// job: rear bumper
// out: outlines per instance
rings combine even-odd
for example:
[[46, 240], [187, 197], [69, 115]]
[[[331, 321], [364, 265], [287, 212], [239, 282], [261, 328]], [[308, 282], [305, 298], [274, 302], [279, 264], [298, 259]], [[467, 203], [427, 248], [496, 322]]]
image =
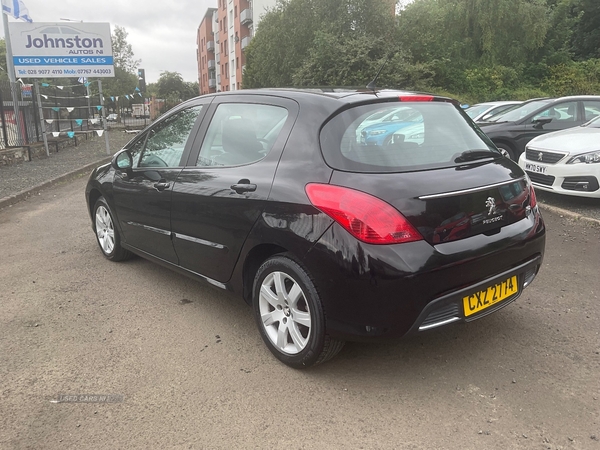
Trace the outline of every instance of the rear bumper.
[[[474, 284], [431, 301], [423, 310], [407, 334], [413, 334], [456, 322], [469, 322], [496, 312], [519, 298], [523, 290], [533, 281], [541, 266], [543, 256], [539, 255], [516, 267]], [[513, 276], [517, 276], [518, 290], [515, 294], [472, 315], [465, 316], [463, 299], [474, 293], [507, 279]]]
[[[361, 244], [335, 223], [308, 254], [304, 261], [321, 295], [326, 315], [328, 332], [333, 337], [346, 340], [376, 340], [414, 334], [454, 322], [468, 322], [495, 312], [517, 299], [525, 287], [537, 273], [542, 263], [545, 244], [545, 230], [541, 216], [537, 212], [515, 224], [505, 227], [495, 236], [479, 236], [434, 246], [422, 241], [392, 246], [377, 246]], [[464, 312], [463, 298], [512, 276], [517, 276], [518, 293], [467, 317]]]

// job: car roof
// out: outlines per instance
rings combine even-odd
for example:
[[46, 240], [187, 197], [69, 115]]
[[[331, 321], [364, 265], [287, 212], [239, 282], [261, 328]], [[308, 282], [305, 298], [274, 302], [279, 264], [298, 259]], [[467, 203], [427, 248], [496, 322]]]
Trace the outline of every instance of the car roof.
[[403, 95], [423, 95], [432, 96], [434, 100], [457, 102], [453, 99], [433, 94], [411, 91], [384, 89], [375, 91], [364, 88], [359, 89], [355, 88], [334, 87], [328, 88], [276, 88], [248, 89], [233, 91], [222, 92], [208, 95], [217, 96], [242, 95], [262, 95], [279, 96], [293, 99], [301, 101], [304, 98], [319, 96], [328, 98], [332, 100], [340, 100], [346, 103], [354, 103], [371, 102], [379, 100], [391, 100]]
[[573, 96], [568, 96], [560, 97], [555, 99], [556, 101], [575, 100], [587, 100], [585, 99], [594, 100], [600, 100], [600, 95], [575, 95]]
[[515, 101], [512, 100], [508, 101], [493, 101], [477, 103], [470, 106], [472, 107], [486, 105], [493, 106], [497, 106], [509, 104], [517, 104], [522, 103], [522, 101], [514, 100]]

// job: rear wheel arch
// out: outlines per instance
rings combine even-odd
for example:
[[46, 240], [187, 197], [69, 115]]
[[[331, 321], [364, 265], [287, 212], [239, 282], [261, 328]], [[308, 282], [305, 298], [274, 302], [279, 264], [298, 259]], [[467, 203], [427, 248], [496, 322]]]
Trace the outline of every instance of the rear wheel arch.
[[272, 244], [260, 244], [250, 250], [244, 261], [243, 272], [242, 276], [243, 280], [242, 294], [245, 302], [250, 305], [252, 304], [253, 283], [258, 270], [265, 261], [276, 254], [286, 253], [288, 250], [278, 245]]

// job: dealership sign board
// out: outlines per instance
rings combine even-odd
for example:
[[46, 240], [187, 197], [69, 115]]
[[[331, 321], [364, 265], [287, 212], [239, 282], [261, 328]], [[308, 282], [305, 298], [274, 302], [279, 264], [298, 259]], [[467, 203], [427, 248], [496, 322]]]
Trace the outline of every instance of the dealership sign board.
[[17, 78], [49, 78], [72, 77], [114, 77], [114, 70], [110, 27], [109, 23], [32, 23], [10, 22], [9, 27], [15, 73]]

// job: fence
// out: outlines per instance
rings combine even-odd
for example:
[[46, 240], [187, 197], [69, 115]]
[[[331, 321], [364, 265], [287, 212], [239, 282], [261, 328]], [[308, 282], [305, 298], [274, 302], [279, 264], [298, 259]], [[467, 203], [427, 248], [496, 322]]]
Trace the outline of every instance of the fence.
[[[18, 113], [17, 120], [15, 120], [15, 108], [11, 91], [11, 83], [7, 81], [0, 81], [0, 149], [26, 146], [43, 141], [43, 131], [51, 138], [66, 134], [72, 137], [74, 133], [92, 130], [102, 130], [103, 126], [99, 94], [98, 91], [92, 94], [88, 88], [90, 83], [65, 86], [60, 86], [43, 83], [37, 84], [39, 92], [36, 92], [36, 85], [26, 84], [19, 82], [14, 84], [18, 99], [17, 105]], [[111, 101], [104, 107], [105, 117], [109, 125], [141, 129], [151, 123], [166, 107], [163, 100], [153, 98], [149, 106], [144, 107], [144, 113], [140, 116], [135, 104], [134, 95], [129, 98], [110, 97]], [[140, 98], [140, 104], [147, 104], [146, 99]], [[40, 111], [43, 117], [39, 117]]]
[[42, 131], [40, 128], [40, 122], [38, 114], [38, 106], [32, 86], [24, 87], [20, 84], [16, 83], [16, 88], [18, 95], [18, 116], [15, 118], [15, 109], [12, 96], [10, 82], [6, 81], [0, 81], [0, 149], [4, 148], [20, 146], [26, 146], [42, 139]]
[[[102, 121], [90, 121], [90, 119], [100, 119], [100, 113], [97, 108], [98, 98], [91, 99], [84, 85], [65, 86], [61, 89], [56, 86], [47, 85], [40, 88], [41, 108], [43, 116], [40, 121], [39, 113], [38, 94], [35, 90], [35, 86], [19, 83], [15, 84], [18, 97], [18, 120], [16, 120], [10, 81], [0, 81], [0, 149], [14, 147], [27, 146], [43, 140], [42, 125], [48, 135], [72, 131], [77, 132], [101, 128]], [[93, 122], [100, 126], [89, 126]]]

